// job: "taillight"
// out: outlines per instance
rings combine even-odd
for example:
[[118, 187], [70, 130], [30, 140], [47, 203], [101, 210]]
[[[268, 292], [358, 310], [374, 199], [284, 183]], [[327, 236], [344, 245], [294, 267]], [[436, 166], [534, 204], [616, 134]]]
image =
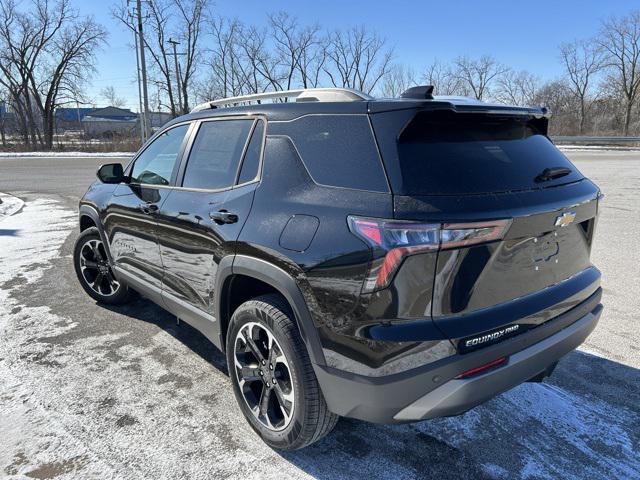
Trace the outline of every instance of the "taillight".
[[508, 219], [467, 223], [427, 223], [348, 216], [348, 223], [351, 231], [373, 248], [375, 259], [364, 287], [365, 292], [375, 291], [387, 287], [404, 258], [414, 254], [480, 244], [502, 239], [512, 220]]

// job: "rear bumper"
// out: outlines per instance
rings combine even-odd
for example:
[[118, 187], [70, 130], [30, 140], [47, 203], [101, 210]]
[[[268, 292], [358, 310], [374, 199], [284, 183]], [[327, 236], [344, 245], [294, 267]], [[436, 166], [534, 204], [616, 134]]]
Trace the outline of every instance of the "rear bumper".
[[[467, 354], [451, 356], [428, 365], [404, 372], [384, 377], [368, 377], [323, 366], [314, 365], [317, 377], [330, 410], [339, 415], [380, 423], [399, 423], [460, 414], [523, 382], [545, 371], [562, 357], [576, 348], [586, 339], [596, 326], [603, 308], [600, 303], [601, 293], [599, 288], [592, 296], [571, 310], [538, 327], [499, 343]], [[501, 357], [507, 357], [507, 363], [493, 370], [466, 379], [455, 379], [458, 375], [472, 368], [485, 364]]]

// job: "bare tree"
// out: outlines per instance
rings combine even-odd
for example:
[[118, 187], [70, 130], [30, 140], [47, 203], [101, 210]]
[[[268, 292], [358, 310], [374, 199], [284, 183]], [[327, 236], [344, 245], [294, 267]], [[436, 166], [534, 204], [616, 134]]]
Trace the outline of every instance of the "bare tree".
[[314, 88], [319, 87], [321, 83], [324, 65], [327, 59], [327, 39], [321, 32], [317, 24], [306, 28], [300, 32], [299, 39], [301, 45], [297, 68], [299, 72], [301, 85], [304, 88]]
[[320, 74], [326, 58], [326, 47], [320, 35], [320, 25], [315, 24], [300, 28], [297, 19], [282, 11], [269, 16], [270, 26], [270, 36], [273, 42], [275, 57], [281, 70], [281, 76], [284, 80], [283, 89], [291, 89], [296, 83], [306, 88], [318, 85]]
[[[169, 49], [168, 40], [171, 35], [169, 31], [170, 20], [173, 16], [173, 2], [169, 0], [154, 0], [145, 3], [146, 9], [144, 17], [146, 29], [145, 46], [152, 59], [156, 75], [155, 83], [164, 87], [168, 100], [168, 107], [172, 115], [176, 116], [177, 109], [172, 71], [170, 67]], [[134, 18], [130, 13], [128, 3], [124, 0], [122, 4], [114, 9], [113, 15], [133, 31], [136, 30]]]
[[363, 26], [352, 28], [346, 31], [336, 31], [331, 35], [327, 49], [327, 60], [323, 68], [325, 72], [334, 86], [358, 89], [366, 93], [371, 93], [388, 73], [392, 65], [393, 53], [393, 48], [387, 47], [386, 41], [376, 33], [369, 31]]
[[496, 81], [496, 87], [494, 97], [499, 101], [506, 104], [515, 105], [532, 105], [535, 103], [541, 79], [529, 72], [524, 70], [520, 71], [509, 70], [499, 77]]
[[[11, 90], [16, 110], [23, 119], [26, 136], [35, 146], [36, 140], [47, 148], [52, 148], [55, 121], [54, 112], [57, 107], [73, 99], [92, 70], [96, 52], [106, 39], [106, 31], [90, 17], [83, 17], [69, 7], [69, 0], [32, 0], [27, 11], [20, 10], [14, 0], [0, 0], [0, 70], [3, 74], [1, 82]], [[36, 126], [39, 119], [41, 123], [41, 130]]]
[[389, 73], [384, 78], [380, 90], [383, 97], [394, 98], [398, 97], [406, 90], [411, 87], [416, 85], [416, 75], [413, 69], [403, 64], [395, 64], [389, 69]]
[[247, 67], [253, 80], [250, 84], [258, 91], [259, 88], [276, 90], [284, 90], [284, 86], [287, 78], [280, 67], [279, 59], [269, 49], [267, 45], [267, 31], [258, 29], [255, 25], [245, 29], [243, 34], [244, 38], [240, 45], [247, 62]]
[[7, 105], [9, 97], [8, 91], [4, 88], [0, 88], [0, 138], [2, 145], [6, 147], [7, 143], [6, 139], [7, 121], [6, 122], [7, 114]]
[[209, 23], [209, 32], [213, 39], [213, 46], [207, 53], [205, 63], [209, 68], [207, 78], [200, 86], [200, 96], [205, 100], [241, 95], [249, 92], [247, 88], [247, 80], [244, 75], [242, 65], [243, 60], [241, 49], [239, 45], [244, 27], [238, 20], [231, 20], [223, 18], [212, 18]]
[[455, 60], [455, 67], [454, 75], [462, 84], [468, 88], [476, 99], [481, 100], [488, 96], [490, 87], [497, 78], [507, 72], [508, 68], [500, 64], [491, 56], [485, 55], [476, 60], [465, 56], [459, 57]]
[[[210, 0], [150, 0], [145, 3], [146, 8], [144, 18], [148, 33], [145, 37], [145, 47], [151, 57], [156, 76], [152, 81], [166, 93], [167, 106], [173, 116], [189, 110], [189, 99], [198, 66], [201, 53], [201, 41], [204, 16]], [[133, 32], [137, 29], [126, 0], [122, 0], [121, 4], [112, 10], [112, 15], [119, 20]], [[173, 53], [167, 40], [174, 37], [179, 40], [182, 48], [184, 60], [181, 64], [179, 75], [180, 79], [180, 85], [175, 85], [176, 73], [173, 66], [175, 62], [171, 57]], [[183, 104], [178, 106], [177, 91], [179, 87]]]
[[603, 49], [605, 57], [605, 65], [609, 71], [607, 80], [610, 85], [614, 85], [624, 99], [624, 125], [623, 129], [624, 135], [628, 135], [631, 121], [632, 110], [637, 100], [640, 86], [640, 11], [634, 11], [624, 17], [612, 17], [603, 22], [599, 38], [599, 44]]
[[549, 108], [552, 113], [550, 124], [550, 133], [558, 135], [575, 135], [576, 116], [575, 118], [576, 106], [575, 97], [567, 85], [565, 80], [553, 80], [542, 85], [538, 90], [534, 98], [533, 104], [541, 105]]
[[180, 64], [179, 70], [180, 80], [181, 98], [183, 103], [179, 109], [181, 113], [188, 112], [190, 109], [189, 97], [201, 57], [201, 48], [200, 44], [203, 31], [204, 15], [206, 10], [209, 5], [209, 0], [175, 0], [176, 9], [179, 13], [179, 21], [177, 27], [177, 38], [180, 42], [183, 53], [183, 60]]
[[427, 67], [423, 75], [423, 78], [426, 84], [433, 85], [435, 94], [440, 95], [461, 95], [465, 96], [468, 95], [468, 91], [462, 81], [455, 75], [450, 66], [436, 59], [432, 64]]
[[602, 50], [592, 41], [579, 40], [571, 43], [563, 43], [560, 47], [560, 57], [567, 75], [571, 90], [577, 99], [579, 104], [579, 133], [581, 136], [584, 132], [587, 113], [592, 103], [596, 100], [596, 96], [592, 94], [591, 88], [594, 84], [595, 76], [601, 69], [603, 64]]
[[118, 97], [115, 90], [114, 86], [107, 86], [99, 93], [107, 102], [111, 106], [117, 107], [119, 108], [125, 106], [126, 102], [123, 97]]

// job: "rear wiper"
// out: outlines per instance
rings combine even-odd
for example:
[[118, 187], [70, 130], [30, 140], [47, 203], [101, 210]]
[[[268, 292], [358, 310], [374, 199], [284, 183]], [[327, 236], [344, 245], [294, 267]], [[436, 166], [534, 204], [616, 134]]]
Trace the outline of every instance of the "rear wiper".
[[543, 182], [562, 177], [568, 175], [573, 171], [571, 169], [564, 167], [552, 167], [550, 168], [545, 168], [535, 179], [536, 182]]

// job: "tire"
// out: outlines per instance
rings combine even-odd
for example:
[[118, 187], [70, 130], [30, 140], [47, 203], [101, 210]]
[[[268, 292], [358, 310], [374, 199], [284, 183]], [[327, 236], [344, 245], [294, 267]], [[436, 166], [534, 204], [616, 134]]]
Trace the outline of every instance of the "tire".
[[[283, 450], [296, 450], [314, 443], [329, 433], [335, 426], [339, 417], [329, 411], [319, 386], [306, 349], [287, 303], [279, 295], [267, 294], [241, 304], [232, 315], [226, 341], [226, 353], [229, 371], [236, 399], [246, 419], [257, 434], [271, 447]], [[262, 414], [261, 406], [264, 395], [268, 395], [266, 414]], [[273, 348], [267, 348], [270, 341]], [[267, 370], [271, 365], [275, 368]]]
[[97, 228], [93, 227], [83, 231], [75, 242], [73, 257], [74, 268], [79, 281], [86, 293], [99, 303], [113, 305], [120, 305], [128, 303], [134, 296], [134, 292], [127, 286], [117, 280], [107, 260], [106, 252]]

